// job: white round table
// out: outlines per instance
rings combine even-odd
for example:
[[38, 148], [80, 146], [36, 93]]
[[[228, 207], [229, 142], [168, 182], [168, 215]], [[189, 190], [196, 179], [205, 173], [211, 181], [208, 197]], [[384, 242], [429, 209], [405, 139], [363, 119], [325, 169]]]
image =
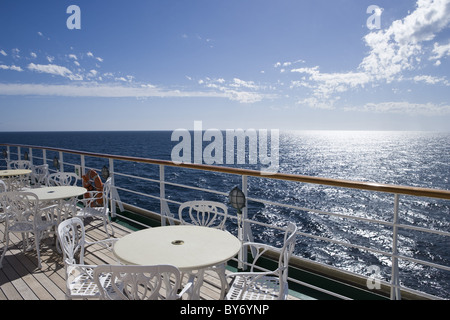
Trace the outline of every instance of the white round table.
[[121, 238], [114, 244], [113, 253], [123, 264], [142, 265], [156, 265], [167, 264], [176, 266], [179, 270], [190, 274], [190, 280], [197, 278], [191, 293], [191, 299], [199, 299], [200, 290], [203, 280], [203, 275], [205, 268], [218, 265], [224, 263], [238, 254], [241, 247], [241, 242], [229, 232], [201, 226], [181, 225], [176, 226], [165, 226], [146, 229], [134, 232]]
[[125, 264], [142, 265], [149, 265], [168, 264], [176, 266], [181, 271], [188, 271], [201, 269], [216, 265], [225, 262], [235, 256], [239, 251], [241, 247], [241, 242], [229, 232], [201, 226], [180, 225], [178, 226], [167, 226], [144, 229], [125, 236], [117, 241], [114, 246], [113, 251], [116, 257]]
[[[57, 226], [60, 223], [64, 204], [63, 200], [68, 199], [73, 199], [87, 192], [86, 188], [75, 186], [55, 186], [51, 187], [43, 187], [39, 188], [27, 189], [23, 190], [23, 192], [27, 192], [35, 194], [40, 202], [53, 201], [57, 201], [58, 208], [57, 213]], [[56, 244], [58, 252], [60, 252], [59, 243], [56, 238]], [[75, 206], [75, 200], [74, 203], [70, 204], [70, 206]], [[73, 212], [74, 214], [77, 212]]]
[[19, 189], [25, 186], [25, 180], [21, 180], [23, 179], [27, 179], [27, 177], [21, 177], [32, 173], [32, 171], [28, 169], [10, 169], [6, 170], [0, 170], [0, 178], [7, 178], [4, 180], [7, 186], [8, 190], [9, 191]]
[[86, 188], [75, 186], [55, 186], [51, 187], [44, 187], [31, 189], [27, 189], [26, 192], [31, 192], [37, 195], [38, 199], [41, 201], [45, 201], [58, 200], [76, 197], [82, 195], [87, 192]]
[[26, 169], [10, 169], [8, 170], [0, 170], [0, 177], [10, 177], [29, 174], [33, 171]]

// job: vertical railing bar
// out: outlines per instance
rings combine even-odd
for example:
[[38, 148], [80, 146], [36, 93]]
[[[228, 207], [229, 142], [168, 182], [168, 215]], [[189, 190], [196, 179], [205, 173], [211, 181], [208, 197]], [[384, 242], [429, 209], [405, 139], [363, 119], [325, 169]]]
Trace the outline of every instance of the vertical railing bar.
[[393, 235], [392, 254], [392, 258], [391, 281], [391, 300], [401, 300], [401, 295], [399, 285], [399, 281], [398, 258], [398, 238], [399, 208], [399, 194], [395, 194], [394, 199], [394, 206], [393, 229]]
[[86, 156], [82, 155], [81, 154], [80, 159], [81, 173], [80, 171], [81, 176], [85, 175], [86, 174], [85, 169], [85, 157]]
[[33, 165], [33, 150], [30, 146], [29, 151], [29, 155], [28, 155], [30, 163]]
[[47, 157], [46, 153], [47, 151], [46, 149], [42, 149], [43, 155], [43, 164], [47, 164]]
[[164, 213], [165, 197], [165, 182], [164, 184], [165, 178], [165, 169], [164, 165], [159, 165], [159, 171], [160, 191], [160, 209], [161, 221], [161, 225], [164, 226], [166, 225], [166, 218]]
[[[246, 240], [248, 235], [248, 230], [247, 232], [248, 226], [247, 217], [248, 213], [247, 204], [248, 189], [247, 182], [247, 176], [242, 174], [241, 179], [241, 184], [242, 190], [245, 196], [246, 202], [244, 207], [241, 212], [241, 217], [238, 217], [238, 238], [243, 244]], [[245, 270], [247, 265], [247, 252], [241, 249], [239, 253], [238, 268]]]
[[64, 172], [64, 166], [63, 153], [61, 150], [59, 153], [59, 158], [60, 172]]
[[10, 147], [8, 144], [7, 149], [7, 169], [10, 169], [10, 158], [11, 160], [10, 155]]
[[[114, 160], [111, 158], [109, 158], [109, 176], [111, 179], [111, 192], [113, 194], [115, 195], [115, 192], [113, 193], [112, 192], [115, 188], [114, 169]], [[110, 194], [111, 206], [111, 217], [114, 218], [116, 217], [116, 197], [111, 195]]]

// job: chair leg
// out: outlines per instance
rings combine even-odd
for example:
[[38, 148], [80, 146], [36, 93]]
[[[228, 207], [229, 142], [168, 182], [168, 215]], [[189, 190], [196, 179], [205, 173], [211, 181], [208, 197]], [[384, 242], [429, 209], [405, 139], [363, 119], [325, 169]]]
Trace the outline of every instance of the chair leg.
[[41, 269], [42, 265], [41, 267], [40, 250], [40, 232], [37, 232], [35, 235], [35, 245], [37, 254], [38, 264], [38, 268]]
[[[110, 236], [114, 237], [114, 230], [109, 220], [108, 216], [104, 217], [103, 216], [103, 221], [105, 230], [109, 238]], [[111, 230], [111, 236], [107, 228], [109, 226]]]
[[9, 240], [9, 233], [6, 231], [5, 230], [4, 241], [5, 243], [2, 254], [0, 258], [0, 270], [3, 267], [2, 264], [4, 257], [8, 248]]
[[[110, 225], [109, 222], [108, 217], [103, 217], [103, 223], [105, 231], [109, 239], [110, 236], [111, 238], [111, 236], [108, 230], [108, 225]], [[112, 236], [114, 236], [114, 231], [111, 226], [110, 227], [112, 231]]]

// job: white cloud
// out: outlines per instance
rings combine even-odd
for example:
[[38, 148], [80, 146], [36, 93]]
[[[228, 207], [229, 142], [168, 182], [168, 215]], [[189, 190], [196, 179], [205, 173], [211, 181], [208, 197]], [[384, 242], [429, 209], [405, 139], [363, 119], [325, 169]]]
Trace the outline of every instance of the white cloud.
[[[334, 103], [340, 99], [340, 94], [353, 89], [362, 88], [369, 84], [377, 85], [381, 82], [389, 83], [393, 81], [412, 80], [417, 83], [450, 85], [446, 78], [421, 75], [405, 77], [404, 71], [417, 69], [425, 54], [432, 52], [433, 56], [428, 59], [436, 59], [435, 66], [439, 66], [442, 62], [438, 59], [450, 55], [450, 43], [443, 45], [435, 43], [432, 51], [428, 49], [431, 40], [435, 39], [437, 34], [450, 25], [450, 0], [418, 0], [415, 10], [402, 19], [394, 21], [386, 30], [371, 31], [363, 39], [370, 50], [359, 65], [357, 71], [352, 71], [337, 73], [327, 73], [319, 71], [319, 66], [309, 67], [292, 68], [291, 73], [301, 73], [301, 79], [290, 81], [290, 88], [302, 87], [311, 89], [311, 96], [302, 99], [297, 103], [316, 108], [332, 108]], [[273, 67], [280, 68], [284, 64], [278, 61]], [[388, 109], [386, 105], [379, 105], [378, 110]], [[420, 109], [419, 105], [409, 105], [409, 109], [413, 108]], [[389, 110], [393, 110], [396, 105], [392, 104]]]
[[274, 65], [275, 69], [276, 68], [283, 66], [281, 67], [287, 67], [292, 65], [293, 64], [301, 63], [305, 63], [305, 61], [301, 59], [295, 61], [294, 62], [288, 61], [282, 63], [280, 62], [276, 62]]
[[2, 56], [7, 56], [7, 54], [4, 50], [0, 50], [0, 54], [4, 55]]
[[12, 54], [15, 59], [19, 59], [20, 57], [19, 52], [20, 54], [20, 50], [18, 48], [14, 48], [13, 50], [12, 48]]
[[24, 70], [19, 66], [11, 65], [13, 66], [1, 65], [0, 64], [0, 69], [7, 70], [11, 70], [21, 72]]
[[68, 78], [71, 80], [83, 80], [82, 76], [78, 75], [74, 75], [70, 70], [65, 67], [52, 64], [44, 65], [31, 63], [27, 66], [29, 70], [41, 73], [46, 73], [54, 75], [56, 75]]
[[307, 67], [294, 69], [291, 70], [291, 72], [304, 73], [312, 75], [314, 75], [319, 73], [319, 66], [316, 66], [311, 68]]
[[206, 77], [207, 78], [198, 80], [198, 84], [210, 89], [216, 90], [218, 93], [222, 93], [231, 100], [235, 101], [239, 101], [241, 103], [254, 103], [262, 100], [266, 98], [273, 98], [273, 95], [261, 93], [260, 90], [265, 88], [259, 85], [258, 85], [253, 81], [247, 81], [237, 78], [233, 78], [232, 81], [227, 81], [222, 78], [213, 79]]
[[103, 58], [99, 57], [95, 57], [93, 53], [89, 51], [89, 52], [86, 53], [88, 57], [93, 58], [100, 62], [103, 62]]
[[416, 82], [424, 82], [428, 84], [436, 84], [441, 83], [448, 86], [450, 83], [445, 78], [441, 77], [436, 77], [428, 75], [420, 75], [416, 76], [412, 79]]
[[446, 56], [450, 56], [450, 42], [447, 44], [443, 45], [437, 44], [439, 43], [434, 43], [434, 47], [432, 52], [436, 55], [430, 57], [430, 60], [442, 59], [441, 58]]
[[94, 97], [125, 98], [134, 97], [138, 98], [155, 97], [210, 97], [235, 98], [229, 94], [217, 92], [185, 91], [173, 90], [163, 90], [152, 85], [138, 86], [128, 86], [113, 84], [94, 85], [91, 83], [84, 83], [76, 85], [56, 85], [34, 84], [4, 84], [0, 83], [0, 95], [30, 95], [53, 96], [76, 97]]
[[74, 60], [78, 60], [77, 56], [74, 54], [69, 54], [68, 57]]
[[415, 11], [401, 20], [394, 21], [388, 29], [369, 33], [364, 38], [366, 44], [370, 49], [370, 53], [363, 60], [360, 65], [360, 68], [378, 80], [393, 81], [403, 70], [413, 69], [416, 63], [424, 52], [422, 48], [423, 43], [434, 39], [437, 33], [438, 33], [450, 24], [450, 4], [448, 0], [419, 0]]
[[440, 105], [432, 103], [420, 104], [422, 103], [398, 102], [383, 102], [379, 103], [369, 103], [365, 104], [362, 108], [358, 107], [349, 107], [344, 109], [350, 111], [359, 111], [375, 113], [390, 113], [399, 114], [420, 115], [424, 115], [429, 116], [450, 114], [450, 105], [446, 104], [442, 104]]
[[291, 88], [300, 87], [304, 87], [312, 89], [312, 96], [308, 98], [300, 100], [298, 104], [308, 105], [313, 108], [327, 109], [332, 108], [335, 101], [339, 99], [339, 97], [332, 98], [332, 95], [336, 93], [341, 93], [357, 87], [363, 87], [372, 80], [369, 75], [363, 72], [331, 73], [321, 73], [318, 66], [310, 68], [306, 67], [302, 68], [292, 69], [291, 72], [305, 74], [301, 81], [291, 81]]
[[316, 97], [311, 97], [303, 99], [297, 102], [298, 105], [305, 105], [311, 108], [319, 109], [323, 109], [330, 110], [335, 109], [334, 106], [334, 101], [330, 100], [325, 101]]
[[[258, 86], [252, 81], [246, 81], [236, 78], [234, 78], [233, 81], [234, 82], [229, 85], [232, 87], [240, 88], [241, 87], [253, 89], [258, 89]], [[223, 80], [222, 82], [219, 83], [223, 83]]]

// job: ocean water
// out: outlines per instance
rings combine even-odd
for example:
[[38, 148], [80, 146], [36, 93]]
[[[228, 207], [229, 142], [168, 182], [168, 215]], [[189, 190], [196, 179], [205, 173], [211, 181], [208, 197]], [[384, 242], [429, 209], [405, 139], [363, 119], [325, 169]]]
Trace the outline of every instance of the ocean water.
[[[280, 132], [279, 149], [279, 172], [331, 178], [450, 190], [450, 133], [426, 132], [307, 131]], [[369, 217], [392, 222], [394, 195], [275, 180], [257, 177], [248, 177], [249, 198], [268, 200], [306, 208], [361, 217]], [[64, 132], [0, 133], [0, 143], [17, 143], [103, 153], [171, 160], [171, 152], [178, 141], [171, 141], [172, 131], [150, 131], [146, 132]], [[248, 202], [248, 213], [250, 218], [275, 225], [283, 225], [288, 221], [294, 221], [302, 232], [349, 243], [373, 247], [390, 252], [392, 243], [392, 231], [387, 227], [320, 214], [305, 210], [296, 210], [252, 201]], [[296, 255], [369, 276], [369, 266], [378, 266], [379, 278], [390, 281], [390, 259], [383, 255], [371, 253], [355, 248], [299, 237], [296, 248]], [[402, 223], [425, 227], [448, 232], [450, 228], [450, 201], [400, 196], [400, 219]], [[401, 230], [399, 234], [399, 250], [402, 255], [450, 266], [449, 238]], [[413, 289], [419, 288], [429, 293], [450, 299], [450, 273], [410, 262], [401, 261], [400, 266], [401, 283]], [[177, 169], [166, 167], [166, 181], [227, 192], [240, 183], [240, 176]], [[184, 190], [175, 186], [166, 186], [166, 195], [170, 200], [183, 201], [200, 198], [226, 202], [226, 197], [192, 190]], [[152, 178], [159, 177], [159, 169], [155, 166], [115, 161], [115, 171]], [[127, 177], [116, 176], [116, 183], [127, 188], [159, 196], [159, 184], [146, 182], [137, 182]], [[159, 201], [154, 201], [121, 191], [122, 201], [159, 211]], [[272, 231], [254, 228], [253, 233], [257, 241], [267, 241], [276, 245], [282, 242]], [[86, 165], [99, 168], [108, 164], [106, 160], [86, 158]], [[259, 170], [262, 164], [250, 164], [228, 165]], [[65, 155], [64, 161], [78, 163], [80, 157]], [[171, 211], [176, 213], [176, 207], [170, 205]], [[49, 151], [48, 160], [55, 156]], [[40, 156], [39, 151], [34, 151], [36, 156]]]

